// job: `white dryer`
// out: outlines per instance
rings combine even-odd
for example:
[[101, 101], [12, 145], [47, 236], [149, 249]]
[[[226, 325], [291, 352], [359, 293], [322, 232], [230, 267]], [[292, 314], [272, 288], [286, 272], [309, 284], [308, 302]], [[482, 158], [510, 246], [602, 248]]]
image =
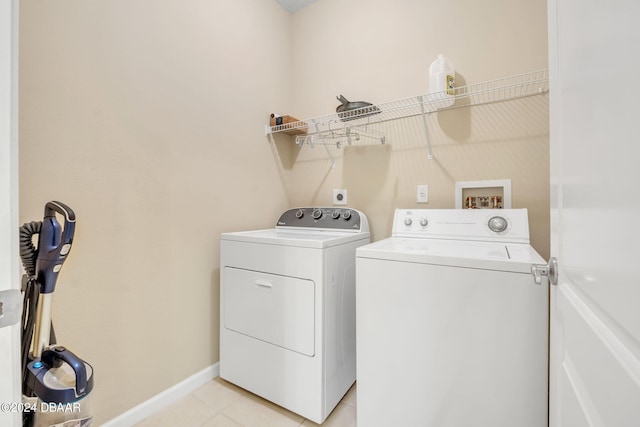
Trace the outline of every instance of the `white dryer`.
[[356, 360], [355, 301], [355, 249], [370, 242], [368, 220], [362, 212], [345, 208], [295, 208], [282, 213], [273, 229], [221, 234], [221, 272], [220, 364], [220, 377], [317, 423], [322, 423], [355, 381]]
[[546, 279], [537, 284], [531, 272], [531, 264], [546, 264], [529, 243], [528, 215], [526, 209], [484, 210], [396, 210], [391, 238], [358, 248], [357, 253], [357, 412], [358, 425], [369, 427], [407, 426], [418, 427], [503, 426], [538, 427], [547, 425], [548, 341], [548, 283]]

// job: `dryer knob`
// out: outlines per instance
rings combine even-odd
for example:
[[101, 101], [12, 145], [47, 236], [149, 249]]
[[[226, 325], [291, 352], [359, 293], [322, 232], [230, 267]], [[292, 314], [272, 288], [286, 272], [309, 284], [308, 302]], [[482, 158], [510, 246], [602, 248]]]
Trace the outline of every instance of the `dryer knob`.
[[412, 218], [408, 217], [407, 216], [404, 220], [404, 225], [408, 227], [411, 226], [412, 222]]
[[428, 220], [425, 218], [421, 218], [420, 221], [420, 226], [425, 227], [428, 225]]
[[323, 213], [321, 209], [314, 209], [313, 214], [312, 212], [312, 217], [317, 220], [323, 217]]
[[508, 225], [508, 224], [505, 218], [498, 216], [496, 216], [489, 219], [488, 225], [490, 229], [491, 230], [495, 232], [502, 232], [506, 230]]
[[345, 220], [349, 220], [351, 217], [351, 212], [352, 211], [346, 210], [342, 212], [342, 218]]
[[339, 219], [340, 217], [340, 211], [338, 210], [334, 210], [331, 215], [332, 218], [335, 219]]
[[302, 209], [299, 209], [296, 213], [296, 215], [295, 213], [296, 218], [301, 219], [304, 215], [304, 213]]

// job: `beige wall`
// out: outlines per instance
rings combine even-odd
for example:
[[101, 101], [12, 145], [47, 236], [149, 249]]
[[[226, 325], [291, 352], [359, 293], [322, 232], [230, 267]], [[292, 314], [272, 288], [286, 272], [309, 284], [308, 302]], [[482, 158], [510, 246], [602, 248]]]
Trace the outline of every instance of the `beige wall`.
[[[95, 413], [101, 424], [218, 360], [219, 232], [270, 226], [278, 213], [288, 206], [330, 204], [332, 188], [348, 188], [350, 205], [368, 214], [375, 240], [388, 236], [394, 207], [453, 207], [454, 181], [512, 178], [514, 207], [529, 207], [534, 246], [548, 256], [548, 112], [547, 95], [435, 114], [428, 117], [435, 160], [428, 160], [422, 123], [418, 117], [379, 125], [389, 141], [384, 146], [366, 144], [331, 150], [337, 161], [333, 170], [322, 147], [297, 149], [291, 138], [279, 134], [271, 144], [263, 134], [268, 113], [292, 114], [301, 118], [328, 114], [336, 108], [335, 95], [378, 103], [428, 92], [428, 66], [442, 52], [455, 61], [459, 83], [473, 83], [547, 67], [546, 1], [322, 0], [290, 16], [273, 1], [255, 0], [219, 1], [117, 0], [103, 1], [67, 0], [48, 2], [30, 0], [21, 2], [20, 37], [20, 220], [40, 220], [45, 201], [59, 199], [77, 210], [78, 224], [74, 247], [62, 273], [54, 301], [54, 316], [60, 341], [94, 364], [96, 370]], [[429, 184], [430, 204], [415, 205], [415, 185]]]
[[[386, 102], [428, 93], [429, 65], [442, 52], [455, 63], [458, 84], [471, 84], [547, 68], [546, 0], [485, 1], [467, 0], [348, 0], [321, 0], [293, 15], [293, 106], [285, 112], [301, 119], [329, 114], [337, 107], [336, 95], [342, 94], [351, 101]], [[364, 210], [370, 220], [374, 239], [388, 237], [394, 208], [453, 208], [455, 181], [512, 179], [513, 208], [529, 208], [533, 246], [546, 258], [549, 253], [549, 218], [548, 95], [478, 107], [465, 108], [429, 115], [428, 122], [435, 160], [428, 160], [426, 139], [420, 117], [390, 122], [373, 127], [387, 135], [385, 146], [368, 143], [339, 149], [330, 148], [331, 155], [336, 157], [336, 167], [332, 170], [324, 147], [298, 149], [288, 136], [276, 136], [274, 155], [280, 166], [282, 179], [291, 205], [330, 204], [333, 188], [347, 188], [350, 206]], [[417, 184], [429, 184], [429, 204], [416, 205], [415, 197]]]
[[44, 203], [55, 198], [72, 206], [78, 217], [74, 247], [60, 277], [52, 308], [59, 341], [92, 363], [96, 371], [95, 414], [98, 425], [218, 361], [219, 233], [226, 231], [271, 226], [277, 214], [288, 206], [264, 132], [265, 121], [274, 106], [289, 104], [286, 83], [290, 78], [290, 16], [273, 1], [237, 0], [232, 2], [196, 1], [117, 0], [101, 1], [69, 0], [49, 2], [21, 1], [20, 36], [20, 221], [42, 220]]

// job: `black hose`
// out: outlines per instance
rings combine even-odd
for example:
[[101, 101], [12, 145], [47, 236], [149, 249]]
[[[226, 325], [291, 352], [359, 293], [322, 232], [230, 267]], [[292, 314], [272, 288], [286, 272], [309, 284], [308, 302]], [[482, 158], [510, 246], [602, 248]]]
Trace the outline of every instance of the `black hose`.
[[26, 273], [30, 276], [35, 276], [36, 272], [36, 262], [38, 254], [38, 250], [34, 245], [32, 239], [34, 234], [39, 234], [42, 226], [42, 221], [34, 221], [32, 222], [23, 224], [19, 230], [20, 256]]

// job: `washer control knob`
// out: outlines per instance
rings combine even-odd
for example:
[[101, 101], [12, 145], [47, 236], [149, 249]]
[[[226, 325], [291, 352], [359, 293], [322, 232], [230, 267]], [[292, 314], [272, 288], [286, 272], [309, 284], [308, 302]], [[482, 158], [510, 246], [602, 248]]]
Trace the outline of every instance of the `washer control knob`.
[[346, 210], [342, 212], [342, 218], [345, 220], [349, 220], [351, 217], [351, 212], [350, 210]]
[[323, 217], [323, 213], [321, 209], [314, 209], [312, 215], [313, 218], [317, 220], [318, 220]]
[[301, 209], [299, 209], [296, 213], [296, 215], [295, 213], [296, 218], [301, 219], [304, 215], [304, 211]]
[[425, 218], [421, 218], [419, 223], [420, 223], [421, 228], [422, 227], [426, 227], [428, 224], [428, 220]]
[[490, 218], [488, 223], [489, 229], [495, 232], [502, 232], [506, 230], [508, 225], [507, 220], [504, 218], [499, 216], [495, 216], [491, 218]]
[[335, 219], [339, 219], [341, 214], [339, 210], [334, 210], [331, 215], [332, 218]]
[[412, 222], [413, 222], [412, 219], [413, 218], [407, 217], [404, 219], [404, 225], [408, 227], [411, 226]]

